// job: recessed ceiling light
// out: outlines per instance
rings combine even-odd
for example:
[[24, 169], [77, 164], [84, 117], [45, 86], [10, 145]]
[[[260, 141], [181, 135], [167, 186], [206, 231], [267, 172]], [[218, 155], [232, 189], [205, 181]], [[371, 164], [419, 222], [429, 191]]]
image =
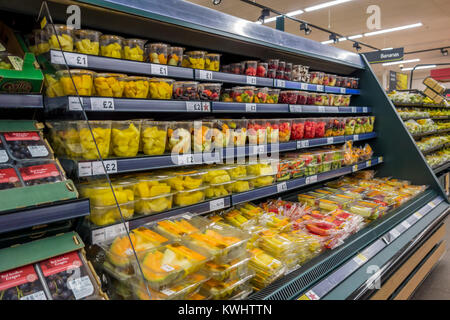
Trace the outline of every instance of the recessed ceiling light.
[[422, 23], [414, 23], [416, 24], [412, 24], [398, 27], [381, 30], [376, 31], [363, 34], [365, 35], [363, 36], [372, 36], [376, 35], [381, 34], [392, 32], [399, 31], [412, 28], [419, 27], [423, 25]]
[[387, 66], [401, 64], [407, 63], [418, 62], [421, 60], [419, 59], [409, 59], [411, 60], [406, 60], [391, 62], [381, 64], [384, 66]]
[[[420, 66], [415, 68], [415, 70], [424, 69], [434, 68], [437, 66], [435, 65], [428, 65], [424, 66]], [[409, 71], [413, 70], [413, 68], [403, 68], [402, 71]]]
[[331, 1], [327, 2], [317, 5], [309, 7], [304, 10], [307, 12], [309, 12], [332, 6], [348, 2], [353, 0], [334, 0], [336, 1]]

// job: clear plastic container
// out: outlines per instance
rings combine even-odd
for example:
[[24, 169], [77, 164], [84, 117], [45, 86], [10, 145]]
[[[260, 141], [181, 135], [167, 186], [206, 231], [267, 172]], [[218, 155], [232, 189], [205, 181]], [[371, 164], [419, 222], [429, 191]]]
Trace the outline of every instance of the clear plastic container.
[[255, 218], [251, 218], [245, 217], [243, 213], [240, 210], [236, 209], [230, 209], [224, 212], [223, 212], [221, 216], [225, 222], [234, 227], [244, 230], [249, 230], [253, 228], [257, 223], [257, 219]]
[[230, 129], [229, 124], [227, 120], [215, 119], [217, 120], [213, 120], [212, 127], [212, 135], [211, 140], [212, 138], [213, 146], [216, 148], [223, 148], [232, 146], [232, 137], [234, 129]]
[[99, 41], [101, 34], [100, 32], [92, 30], [86, 30], [80, 29], [78, 30], [74, 30], [75, 48], [77, 52], [85, 54], [95, 55], [99, 55], [100, 48]]
[[144, 198], [148, 198], [163, 195], [167, 195], [171, 194], [171, 187], [167, 181], [174, 176], [166, 175], [158, 175], [140, 175], [136, 177], [136, 183], [134, 186], [134, 193], [136, 197]]
[[268, 69], [271, 70], [277, 70], [278, 68], [279, 63], [279, 59], [270, 59], [267, 61], [268, 65]]
[[250, 274], [240, 279], [230, 280], [225, 282], [217, 281], [213, 279], [210, 280], [205, 283], [202, 288], [210, 295], [211, 299], [215, 300], [219, 300], [230, 299], [236, 296], [236, 298], [241, 297], [241, 292], [249, 292], [249, 281], [253, 278], [254, 274]]
[[6, 164], [0, 164], [0, 191], [3, 190], [14, 188], [22, 187], [22, 184], [18, 175], [14, 167]]
[[234, 102], [250, 103], [254, 102], [255, 88], [256, 87], [250, 86], [247, 86], [243, 87], [233, 87], [232, 90], [232, 97]]
[[[97, 146], [99, 150], [102, 158], [107, 158], [110, 152], [111, 130], [111, 121], [89, 121], [89, 124], [92, 130], [92, 135], [87, 122], [83, 121], [78, 121], [77, 124], [78, 131], [79, 133], [82, 157], [87, 160], [93, 160], [98, 158]], [[93, 137], [93, 136], [95, 137], [95, 142]]]
[[123, 46], [123, 38], [119, 36], [113, 35], [104, 35], [100, 36], [100, 55], [102, 56], [121, 59], [122, 58]]
[[205, 59], [207, 52], [203, 51], [190, 51], [185, 53], [187, 56], [187, 60], [189, 64], [189, 67], [195, 69], [205, 69]]
[[324, 72], [323, 80], [322, 84], [325, 86], [329, 86], [329, 74], [325, 73]]
[[211, 53], [209, 53], [205, 55], [205, 68], [206, 70], [215, 71], [219, 71], [220, 69], [220, 60], [221, 54]]
[[123, 78], [126, 76], [122, 74], [106, 73], [95, 73], [94, 76], [94, 91], [97, 96], [108, 97], [114, 97], [118, 98], [122, 97], [124, 87], [123, 82]]
[[267, 142], [267, 125], [268, 125], [266, 120], [262, 120], [255, 119], [251, 120], [248, 120], [247, 127], [247, 133], [249, 144], [252, 145], [260, 144], [260, 145], [268, 143]]
[[264, 62], [260, 62], [257, 64], [256, 75], [256, 76], [261, 77], [267, 77], [268, 65], [269, 64]]
[[359, 78], [351, 78], [351, 88], [354, 89], [358, 89], [359, 87]]
[[357, 120], [357, 118], [353, 117], [349, 117], [345, 118], [346, 123], [345, 124], [345, 135], [352, 135], [354, 134]]
[[33, 160], [52, 159], [53, 157], [52, 151], [39, 132], [4, 132], [3, 135], [5, 143], [6, 148], [9, 152], [7, 153], [4, 149], [1, 155], [2, 160], [5, 159], [6, 161], [0, 161], [3, 163], [10, 159], [9, 158], [8, 153], [12, 159], [20, 161], [25, 160]]
[[196, 251], [204, 254], [213, 256], [215, 262], [220, 264], [229, 262], [241, 256], [246, 253], [246, 246], [248, 239], [248, 234], [238, 229], [223, 225], [213, 224], [202, 232], [191, 233], [184, 238], [186, 245]]
[[66, 25], [61, 24], [57, 24], [53, 25], [52, 24], [48, 24], [45, 29], [48, 35], [48, 42], [51, 49], [56, 49], [65, 51], [72, 52], [74, 47], [74, 29]]
[[178, 206], [188, 206], [204, 201], [206, 196], [206, 192], [207, 186], [203, 186], [205, 187], [200, 187], [196, 189], [191, 189], [187, 190], [179, 191], [174, 195], [174, 204]]
[[192, 138], [192, 144], [194, 152], [209, 152], [212, 147], [212, 134], [213, 122], [207, 121], [193, 121]]
[[244, 74], [248, 76], [256, 76], [257, 72], [257, 69], [258, 61], [249, 60], [243, 62], [245, 65], [244, 70]]
[[232, 89], [228, 88], [224, 89], [222, 89], [221, 92], [220, 101], [227, 102], [233, 102], [232, 93]]
[[44, 78], [45, 90], [46, 96], [51, 97], [53, 97], [64, 96], [64, 92], [63, 88], [61, 84], [58, 80], [56, 76], [56, 74], [52, 74], [46, 73], [48, 74], [44, 74]]
[[183, 54], [185, 48], [181, 47], [169, 47], [167, 51], [168, 51], [168, 63], [166, 64], [173, 66], [182, 66]]
[[[142, 150], [145, 155], [160, 155], [164, 154], [166, 148], [168, 125], [169, 127], [169, 122], [157, 121], [144, 120], [142, 121], [140, 146], [142, 147]], [[190, 141], [189, 143], [189, 151], [190, 149]]]
[[135, 200], [134, 191], [137, 181], [132, 179], [128, 181], [113, 181], [112, 184], [114, 191], [114, 195], [109, 184], [105, 181], [99, 181], [94, 183], [88, 184], [80, 184], [78, 188], [82, 197], [90, 199], [90, 205], [99, 207], [108, 206], [114, 206], [116, 203], [115, 198], [119, 204], [124, 204]]
[[201, 83], [199, 84], [198, 85], [198, 93], [200, 100], [213, 101], [219, 101], [222, 83]]
[[149, 81], [149, 96], [147, 96], [151, 99], [162, 99], [167, 100], [172, 99], [173, 91], [173, 83], [176, 81], [172, 79], [158, 78], [150, 78]]
[[290, 141], [291, 133], [292, 121], [289, 119], [279, 119], [278, 122], [278, 128], [279, 134], [278, 132], [279, 138], [279, 142], [286, 142]]
[[224, 168], [218, 167], [211, 167], [213, 168], [208, 168], [204, 169], [205, 174], [203, 176], [203, 182], [206, 184], [210, 185], [214, 185], [232, 181], [228, 173]]
[[172, 209], [173, 201], [173, 195], [176, 193], [167, 193], [169, 194], [164, 194], [156, 196], [146, 198], [136, 197], [135, 210], [137, 214], [149, 215], [165, 211]]
[[366, 201], [357, 201], [350, 206], [349, 209], [350, 212], [361, 216], [368, 219], [376, 219], [382, 216], [388, 209], [388, 207], [381, 206], [380, 204], [374, 202]]
[[278, 79], [283, 79], [281, 80], [285, 79], [285, 72], [280, 70], [277, 70], [276, 73], [275, 78]]
[[253, 183], [253, 177], [240, 177], [242, 178], [237, 178], [232, 181], [234, 181], [231, 185], [232, 194], [233, 193], [238, 193], [253, 190], [255, 187]]
[[235, 74], [243, 74], [244, 72], [243, 68], [241, 63], [234, 63], [230, 64], [230, 73]]
[[150, 43], [152, 44], [147, 44], [145, 47], [146, 55], [149, 62], [159, 64], [167, 64], [168, 54], [168, 45], [164, 43]]
[[253, 178], [249, 180], [253, 185], [256, 188], [272, 185], [276, 180], [276, 172], [275, 174], [260, 176]]
[[343, 77], [344, 81], [344, 87], [347, 88], [352, 88], [352, 78], [350, 77]]
[[276, 73], [278, 72], [274, 69], [269, 69], [267, 73], [267, 77], [270, 78], [275, 79], [276, 77]]
[[321, 138], [325, 136], [326, 126], [326, 118], [318, 118], [316, 119], [315, 128], [315, 138]]
[[252, 257], [249, 263], [249, 268], [255, 272], [255, 277], [251, 281], [253, 286], [258, 289], [262, 289], [275, 280], [280, 277], [285, 273], [286, 268], [284, 264], [279, 260], [273, 257], [262, 250], [258, 248], [254, 248], [250, 250]]
[[146, 42], [146, 40], [145, 40], [133, 38], [131, 39], [124, 39], [123, 42], [123, 58], [125, 59], [144, 62], [144, 46]]
[[206, 199], [210, 199], [219, 198], [227, 196], [231, 194], [233, 189], [232, 185], [234, 182], [233, 180], [229, 180], [231, 181], [214, 184], [213, 183], [209, 184], [205, 190], [205, 195]]
[[291, 140], [300, 140], [304, 138], [304, 129], [305, 119], [293, 119], [292, 122], [291, 127], [292, 125], [291, 134]]
[[[89, 70], [71, 69], [70, 71], [66, 70], [61, 70], [56, 72], [56, 75], [63, 89], [64, 95], [77, 95], [85, 96], [89, 96], [93, 95], [93, 78], [95, 73]], [[75, 83], [75, 88], [73, 84], [73, 83]]]
[[172, 153], [190, 153], [192, 140], [191, 135], [191, 131], [193, 131], [193, 122], [187, 121], [181, 121], [177, 122], [170, 122], [169, 127], [167, 133], [168, 137], [167, 150]]
[[123, 82], [124, 87], [123, 96], [126, 98], [137, 98], [144, 99], [148, 97], [149, 91], [149, 78], [145, 77], [135, 76], [128, 76], [119, 79]]
[[235, 259], [225, 264], [218, 264], [214, 262], [210, 261], [205, 264], [205, 270], [213, 280], [218, 281], [224, 282], [239, 279], [248, 274], [248, 266], [251, 256], [247, 253], [242, 256]]
[[285, 72], [283, 71], [285, 71], [286, 63], [285, 61], [281, 61], [281, 59], [278, 63], [278, 69], [276, 70], [281, 71]]
[[332, 74], [328, 74], [328, 77], [329, 81], [328, 86], [336, 86], [336, 75]]
[[304, 124], [304, 138], [306, 139], [310, 139], [315, 138], [316, 128], [316, 123], [315, 119], [311, 118], [307, 118], [309, 119], [305, 119]]
[[345, 81], [344, 77], [340, 76], [336, 76], [336, 82], [335, 86], [340, 87], [345, 87]]
[[268, 93], [268, 88], [266, 87], [262, 88], [255, 88], [254, 102], [257, 103], [267, 103]]
[[141, 120], [128, 120], [124, 121], [112, 121], [111, 140], [111, 152], [113, 156], [120, 157], [134, 157], [138, 154], [141, 131]]
[[246, 142], [247, 132], [247, 119], [221, 119], [216, 121], [218, 128], [222, 127], [222, 131], [224, 130], [225, 124], [228, 128], [230, 139], [230, 144], [227, 146], [234, 146], [238, 147], [245, 146]]
[[34, 30], [33, 31], [34, 39], [36, 50], [36, 54], [42, 54], [48, 52], [50, 49], [50, 45], [48, 41], [48, 34], [46, 30], [44, 29], [36, 29]]
[[292, 73], [287, 71], [285, 71], [284, 74], [284, 79], [290, 81], [292, 78]]
[[203, 186], [203, 178], [206, 173], [205, 171], [193, 170], [189, 171], [178, 171], [169, 173], [170, 176], [167, 182], [173, 190], [178, 191], [191, 190], [195, 190]]
[[310, 72], [310, 83], [320, 85], [324, 84], [323, 83], [324, 73], [322, 72]]
[[199, 253], [178, 242], [159, 247], [155, 250], [150, 251], [139, 257], [139, 261], [143, 275], [150, 287], [154, 290], [160, 291], [170, 286], [190, 274], [197, 272], [210, 258], [207, 253]]
[[279, 95], [279, 102], [282, 103], [295, 104], [297, 103], [298, 95], [299, 92], [297, 91], [291, 90], [287, 90], [285, 91], [281, 91]]
[[306, 176], [315, 175], [322, 172], [323, 171], [323, 167], [321, 163], [309, 163], [305, 168], [305, 174]]
[[150, 229], [168, 238], [168, 239], [177, 241], [180, 240], [187, 235], [191, 233], [204, 231], [203, 230], [212, 223], [209, 220], [203, 217], [199, 216], [194, 216], [189, 214], [185, 214], [180, 217], [169, 220], [165, 220], [159, 221], [149, 226]]
[[300, 194], [298, 196], [298, 201], [301, 203], [307, 204], [309, 206], [314, 207], [319, 205], [319, 201], [327, 196], [328, 195], [320, 193], [312, 192], [306, 192], [308, 193]]
[[67, 157], [71, 159], [82, 159], [82, 151], [80, 142], [80, 138], [77, 121], [62, 121], [60, 122], [46, 122], [47, 126], [50, 128], [52, 140], [52, 144], [57, 156], [63, 156]]
[[314, 105], [316, 104], [316, 100], [317, 94], [315, 93], [308, 93], [307, 98], [307, 103], [305, 104], [310, 105]]
[[190, 81], [175, 81], [173, 87], [173, 98], [179, 100], [197, 100], [199, 99], [198, 90], [198, 82]]
[[134, 215], [134, 211], [135, 201], [130, 201], [119, 204], [120, 208], [120, 212], [119, 211], [117, 205], [115, 204], [107, 206], [99, 206], [91, 205], [90, 212], [89, 220], [95, 225], [102, 226], [112, 224], [121, 221], [121, 217], [120, 213], [121, 213], [124, 219], [131, 219]]
[[342, 95], [341, 106], [346, 106], [347, 108], [350, 104], [351, 95]]
[[274, 104], [278, 103], [280, 91], [280, 89], [268, 88], [267, 92], [267, 96], [266, 103], [274, 103]]
[[343, 97], [341, 94], [335, 94], [334, 97], [332, 106], [341, 106], [341, 104]]

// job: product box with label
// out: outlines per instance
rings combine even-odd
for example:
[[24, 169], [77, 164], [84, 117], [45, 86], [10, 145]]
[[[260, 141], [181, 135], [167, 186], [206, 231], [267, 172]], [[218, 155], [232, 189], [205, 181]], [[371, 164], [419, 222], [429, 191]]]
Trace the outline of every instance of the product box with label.
[[435, 103], [439, 104], [443, 103], [444, 99], [444, 98], [431, 89], [430, 88], [426, 88], [423, 92], [428, 98], [432, 99]]
[[8, 65], [9, 69], [0, 68], [0, 92], [9, 93], [40, 93], [43, 83], [43, 75], [33, 53], [23, 51], [25, 46], [22, 39], [18, 38], [12, 30], [0, 21], [0, 38], [1, 46], [5, 49], [0, 57], [3, 62]]
[[434, 79], [430, 77], [428, 77], [424, 79], [423, 84], [430, 88], [438, 94], [442, 95], [446, 88]]

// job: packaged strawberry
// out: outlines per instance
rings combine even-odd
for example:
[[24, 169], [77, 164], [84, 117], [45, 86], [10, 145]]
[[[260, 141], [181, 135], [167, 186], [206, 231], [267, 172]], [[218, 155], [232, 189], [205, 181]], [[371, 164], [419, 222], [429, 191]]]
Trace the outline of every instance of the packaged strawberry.
[[300, 140], [304, 138], [304, 128], [305, 120], [303, 119], [295, 119], [293, 120], [292, 120], [291, 139], [294, 140]]
[[304, 138], [307, 139], [315, 138], [316, 128], [316, 124], [315, 119], [305, 119], [304, 126]]

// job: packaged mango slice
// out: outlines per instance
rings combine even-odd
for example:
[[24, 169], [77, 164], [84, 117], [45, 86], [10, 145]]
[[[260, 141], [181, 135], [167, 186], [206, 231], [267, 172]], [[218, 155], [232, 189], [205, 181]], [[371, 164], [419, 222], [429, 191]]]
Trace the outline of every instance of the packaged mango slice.
[[257, 218], [249, 218], [245, 217], [243, 213], [238, 209], [234, 208], [235, 209], [230, 209], [222, 213], [222, 215], [225, 221], [229, 224], [233, 226], [243, 230], [247, 230], [253, 228], [257, 223]]
[[170, 193], [146, 198], [136, 197], [135, 210], [137, 214], [147, 215], [165, 211], [172, 209], [173, 197], [174, 193]]
[[101, 56], [102, 56], [121, 59], [122, 57], [122, 52], [123, 38], [119, 36], [111, 35], [102, 35], [100, 38], [100, 52]]
[[124, 39], [123, 42], [123, 58], [125, 59], [144, 62], [144, 47], [146, 40], [138, 39]]
[[209, 53], [205, 55], [205, 69], [208, 70], [215, 71], [219, 71], [220, 69], [220, 60], [221, 54]]
[[253, 183], [254, 178], [252, 177], [240, 177], [242, 178], [238, 178], [234, 179], [231, 185], [231, 189], [233, 193], [245, 192], [246, 191], [252, 190], [255, 188], [254, 181]]
[[190, 214], [184, 214], [179, 217], [169, 220], [162, 220], [150, 225], [149, 228], [168, 238], [172, 240], [181, 240], [185, 236], [191, 233], [203, 231], [206, 227], [210, 225], [212, 222], [205, 218], [200, 216], [194, 216]]
[[141, 127], [141, 120], [131, 121], [112, 121], [111, 141], [112, 155], [119, 157], [135, 157], [139, 151], [139, 147]]
[[111, 121], [89, 121], [90, 128], [92, 129], [92, 135], [87, 122], [83, 121], [77, 122], [77, 126], [80, 138], [81, 150], [83, 158], [87, 160], [94, 160], [98, 158], [97, 146], [103, 159], [108, 157], [110, 148], [111, 132]]
[[173, 89], [173, 85], [174, 81], [173, 79], [155, 78], [150, 78], [149, 97], [151, 99], [172, 99]]
[[48, 41], [48, 34], [46, 30], [44, 29], [34, 29], [33, 32], [36, 53], [37, 55], [45, 53], [49, 51], [50, 49], [50, 45]]
[[167, 134], [169, 122], [155, 121], [144, 120], [142, 123], [141, 136], [141, 144], [142, 150], [145, 155], [160, 155], [164, 154], [166, 148]]
[[251, 282], [255, 289], [259, 290], [263, 288], [278, 278], [283, 275], [286, 269], [285, 265], [279, 260], [266, 253], [266, 252], [258, 248], [254, 248], [250, 250], [252, 256], [249, 263], [249, 267], [255, 274], [255, 275]]
[[186, 66], [195, 69], [205, 69], [205, 60], [206, 52], [204, 51], [190, 51], [184, 53], [188, 56], [187, 57], [185, 61], [189, 64]]
[[75, 46], [77, 52], [85, 54], [95, 55], [99, 55], [99, 47], [100, 49], [99, 41], [101, 34], [100, 32], [92, 30], [88, 30], [78, 29], [79, 30], [74, 30]]
[[66, 70], [61, 70], [56, 72], [56, 75], [63, 89], [64, 95], [74, 95], [89, 96], [93, 95], [93, 78], [95, 73], [89, 70], [71, 69], [70, 71]]
[[206, 186], [195, 189], [179, 191], [174, 195], [174, 201], [175, 205], [180, 206], [188, 206], [204, 201], [206, 196], [206, 192], [207, 186]]
[[149, 78], [145, 77], [133, 76], [127, 76], [129, 77], [120, 78], [123, 83], [124, 89], [123, 96], [127, 98], [138, 98], [143, 99], [147, 98], [149, 91]]
[[112, 224], [117, 222], [122, 221], [120, 213], [122, 214], [123, 218], [126, 219], [132, 218], [134, 214], [135, 201], [131, 201], [119, 204], [120, 208], [120, 212], [116, 204], [108, 206], [97, 206], [91, 205], [89, 219], [92, 223], [98, 226], [102, 226]]
[[73, 51], [74, 39], [73, 41], [74, 35], [73, 36], [74, 29], [66, 25], [60, 24], [51, 25], [53, 24], [48, 24], [45, 28], [48, 36], [48, 42], [51, 49], [56, 49], [71, 52]]
[[80, 192], [81, 196], [90, 199], [90, 204], [93, 206], [103, 207], [104, 206], [112, 206], [116, 204], [116, 199], [119, 204], [125, 203], [135, 200], [134, 189], [137, 181], [130, 179], [127, 181], [112, 181], [112, 185], [114, 190], [114, 195], [109, 184], [107, 181], [103, 180], [98, 181], [94, 183], [87, 183], [78, 185]]
[[126, 76], [122, 74], [106, 73], [98, 73], [94, 75], [94, 87], [96, 96], [108, 97], [112, 97], [121, 98], [123, 95], [124, 86], [125, 86], [123, 78]]
[[253, 274], [248, 274], [242, 278], [233, 280], [225, 281], [219, 281], [212, 279], [206, 282], [202, 287], [202, 289], [209, 293], [212, 300], [217, 300], [232, 299], [232, 297], [243, 291], [248, 290], [249, 283], [254, 276]]
[[203, 186], [203, 179], [206, 172], [204, 171], [196, 170], [186, 171], [180, 170], [178, 171], [173, 171], [171, 172], [167, 171], [163, 172], [171, 177], [166, 181], [171, 187], [174, 191], [193, 190], [199, 188]]
[[48, 73], [44, 75], [44, 82], [46, 89], [46, 95], [49, 97], [53, 97], [64, 96], [64, 90], [61, 83], [58, 80], [57, 76], [53, 74], [48, 74]]
[[251, 256], [246, 252], [244, 255], [233, 260], [228, 263], [222, 264], [218, 264], [212, 261], [206, 262], [204, 269], [209, 275], [213, 279], [217, 281], [222, 281], [222, 282], [239, 279], [248, 274], [248, 264], [250, 260]]

